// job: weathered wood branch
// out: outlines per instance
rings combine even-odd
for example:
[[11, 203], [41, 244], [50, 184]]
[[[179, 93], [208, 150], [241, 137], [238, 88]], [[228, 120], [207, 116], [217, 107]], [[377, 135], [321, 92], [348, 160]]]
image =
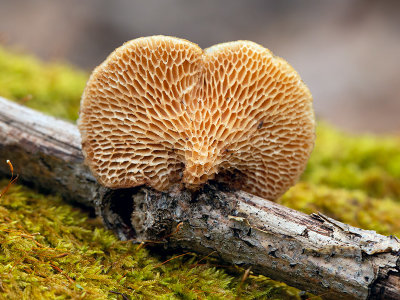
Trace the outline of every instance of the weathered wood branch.
[[[251, 268], [253, 272], [259, 273], [322, 296], [326, 299], [400, 299], [400, 242], [397, 238], [383, 236], [371, 231], [359, 229], [331, 219], [319, 213], [307, 215], [241, 191], [230, 191], [216, 183], [210, 183], [198, 192], [174, 190], [169, 193], [161, 193], [145, 187], [121, 190], [111, 190], [101, 187], [83, 164], [78, 129], [73, 125], [0, 98], [0, 156], [2, 160], [10, 159], [22, 181], [42, 190], [62, 195], [66, 199], [94, 208], [107, 226], [115, 231], [121, 239], [133, 239], [137, 241], [161, 241], [161, 247], [174, 249], [178, 248], [216, 256], [227, 262]], [[9, 175], [8, 165], [0, 162], [0, 173]]]

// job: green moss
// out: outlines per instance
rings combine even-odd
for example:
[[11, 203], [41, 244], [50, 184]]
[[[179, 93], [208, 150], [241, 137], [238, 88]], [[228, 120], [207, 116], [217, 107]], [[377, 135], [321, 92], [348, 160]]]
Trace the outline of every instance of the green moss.
[[360, 228], [373, 230], [386, 235], [400, 235], [400, 224], [397, 219], [400, 214], [400, 137], [396, 136], [381, 137], [372, 135], [355, 135], [342, 132], [323, 122], [319, 122], [317, 128], [317, 136], [314, 150], [304, 173], [299, 183], [290, 189], [279, 201], [282, 204], [306, 213], [310, 213], [319, 211], [333, 218]]
[[[215, 261], [203, 259], [192, 253], [166, 261], [170, 258], [160, 257], [128, 242], [120, 242], [96, 220], [90, 219], [85, 212], [64, 203], [56, 197], [41, 195], [21, 186], [14, 186], [0, 201], [0, 297], [30, 299], [65, 299], [69, 298], [100, 299], [122, 299], [124, 294], [134, 299], [149, 298], [172, 299], [299, 299], [299, 291], [261, 276], [251, 276], [241, 284], [244, 270], [219, 267]], [[400, 137], [357, 136], [343, 133], [320, 121], [318, 126], [316, 145], [307, 168], [299, 183], [288, 191], [279, 201], [283, 204], [308, 213], [319, 211], [341, 221], [363, 228], [400, 236], [400, 224], [397, 219], [400, 214]], [[88, 74], [64, 65], [42, 63], [29, 56], [11, 53], [0, 48], [0, 95], [62, 118], [73, 120], [77, 118], [79, 100]], [[0, 186], [7, 185], [4, 180]]]
[[375, 197], [391, 197], [395, 201], [400, 201], [400, 137], [379, 137], [371, 135], [351, 135], [337, 130], [320, 121], [317, 128], [317, 136], [315, 148], [312, 154], [306, 170], [302, 177], [303, 181], [313, 183], [317, 185], [325, 185], [334, 188], [342, 188], [350, 190], [363, 190], [367, 195]]
[[[41, 195], [21, 186], [14, 186], [0, 201], [0, 298], [21, 299], [122, 299], [122, 295], [136, 299], [234, 299], [238, 297], [246, 299], [299, 299], [299, 291], [263, 277], [252, 276], [241, 285], [243, 270], [235, 269], [230, 270], [236, 276], [228, 275], [224, 269], [213, 266], [217, 262], [203, 259], [191, 253], [169, 260], [149, 254], [147, 250], [129, 242], [118, 241], [112, 233], [106, 230], [97, 219], [88, 219], [87, 214], [61, 201], [58, 197]], [[3, 180], [0, 185], [4, 186], [8, 183]]]
[[375, 198], [370, 196], [365, 192], [361, 190], [348, 190], [341, 188], [334, 188], [324, 185], [316, 185], [312, 183], [301, 182], [289, 190], [278, 202], [284, 205], [309, 214], [316, 212], [321, 212], [335, 219], [360, 228], [374, 230], [382, 234], [391, 235], [389, 234], [400, 236], [400, 223], [398, 219], [400, 215], [400, 203], [389, 197], [381, 198]]
[[13, 100], [35, 109], [40, 110], [60, 118], [73, 120], [77, 119], [78, 115], [80, 98], [88, 76], [88, 74], [63, 64], [53, 63], [44, 63], [28, 55], [17, 54], [7, 51], [0, 47], [0, 96]]

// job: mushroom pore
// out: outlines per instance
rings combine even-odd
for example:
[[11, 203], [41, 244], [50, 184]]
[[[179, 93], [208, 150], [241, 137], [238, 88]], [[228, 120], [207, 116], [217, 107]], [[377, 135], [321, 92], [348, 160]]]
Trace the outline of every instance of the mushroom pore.
[[314, 144], [314, 117], [311, 94], [295, 70], [284, 60], [275, 56], [267, 49], [250, 41], [240, 41], [220, 44], [204, 50], [189, 41], [166, 36], [153, 36], [129, 41], [117, 49], [99, 66], [94, 70], [83, 93], [78, 124], [82, 137], [82, 147], [86, 162], [99, 182], [108, 188], [126, 188], [145, 184], [161, 191], [167, 191], [173, 184], [181, 183], [190, 188], [196, 188], [211, 179], [224, 180], [231, 174], [242, 190], [273, 200], [283, 194], [298, 178], [304, 169]]

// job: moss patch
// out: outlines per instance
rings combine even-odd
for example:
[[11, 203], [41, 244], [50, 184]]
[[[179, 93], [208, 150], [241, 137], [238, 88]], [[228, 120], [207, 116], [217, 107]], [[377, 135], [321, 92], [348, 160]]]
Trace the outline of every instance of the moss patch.
[[400, 136], [382, 137], [370, 135], [352, 135], [337, 130], [320, 121], [317, 128], [317, 136], [315, 148], [312, 154], [306, 170], [303, 175], [300, 182], [289, 190], [279, 201], [283, 205], [308, 213], [319, 211], [333, 218], [360, 228], [374, 230], [382, 234], [400, 236]]
[[0, 96], [13, 100], [32, 108], [43, 111], [47, 113], [63, 119], [76, 120], [78, 116], [80, 98], [88, 77], [87, 73], [63, 64], [55, 63], [45, 63], [41, 62], [29, 55], [12, 53], [0, 47]]
[[[41, 195], [21, 186], [13, 186], [0, 201], [0, 298], [17, 299], [181, 299], [271, 299], [300, 299], [299, 291], [262, 276], [251, 276], [242, 284], [243, 270], [230, 268], [231, 275], [227, 274], [225, 269], [214, 266], [215, 261], [205, 260], [191, 253], [181, 256], [174, 256], [169, 259], [149, 254], [147, 250], [129, 242], [118, 241], [112, 233], [104, 229], [97, 219], [89, 219], [86, 213], [63, 202], [58, 197]], [[6, 186], [7, 182], [3, 180], [0, 186]]]
[[348, 134], [335, 129], [323, 122], [319, 122], [317, 128], [317, 136], [315, 148], [312, 154], [306, 170], [301, 179], [306, 182], [311, 182], [318, 185], [325, 185], [334, 188], [341, 188], [349, 190], [362, 190], [369, 196], [381, 198], [386, 197], [390, 197], [395, 201], [400, 201], [400, 136], [384, 136], [380, 137], [372, 135], [358, 135]]
[[365, 229], [373, 230], [385, 235], [396, 235], [400, 237], [400, 224], [399, 220], [400, 212], [400, 203], [389, 197], [383, 198], [375, 198], [360, 190], [349, 190], [338, 188], [333, 188], [323, 185], [317, 185], [305, 182], [301, 182], [287, 192], [278, 202], [284, 205], [309, 214], [319, 211], [335, 219], [354, 226]]

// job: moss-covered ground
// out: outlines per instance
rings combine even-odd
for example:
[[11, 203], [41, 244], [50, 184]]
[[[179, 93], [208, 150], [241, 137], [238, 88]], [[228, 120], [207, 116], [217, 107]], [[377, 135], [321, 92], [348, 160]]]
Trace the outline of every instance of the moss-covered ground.
[[[244, 270], [230, 266], [220, 266], [218, 262], [190, 253], [176, 253], [166, 256], [160, 253], [149, 252], [146, 248], [126, 242], [118, 241], [112, 233], [104, 229], [97, 219], [90, 218], [89, 213], [63, 202], [56, 196], [45, 196], [15, 183], [0, 200], [0, 299], [148, 299], [152, 298], [169, 299], [298, 299], [311, 297], [295, 289], [261, 276], [250, 275], [244, 278]], [[400, 137], [357, 136], [343, 133], [322, 122], [319, 122], [315, 149], [302, 179], [278, 201], [283, 204], [308, 213], [319, 211], [341, 221], [366, 229], [371, 229], [383, 234], [400, 236]], [[62, 64], [46, 64], [26, 55], [13, 53], [0, 48], [0, 95], [31, 107], [65, 119], [73, 120], [77, 118], [80, 96], [89, 74]], [[7, 186], [7, 179], [0, 181], [0, 188]]]

